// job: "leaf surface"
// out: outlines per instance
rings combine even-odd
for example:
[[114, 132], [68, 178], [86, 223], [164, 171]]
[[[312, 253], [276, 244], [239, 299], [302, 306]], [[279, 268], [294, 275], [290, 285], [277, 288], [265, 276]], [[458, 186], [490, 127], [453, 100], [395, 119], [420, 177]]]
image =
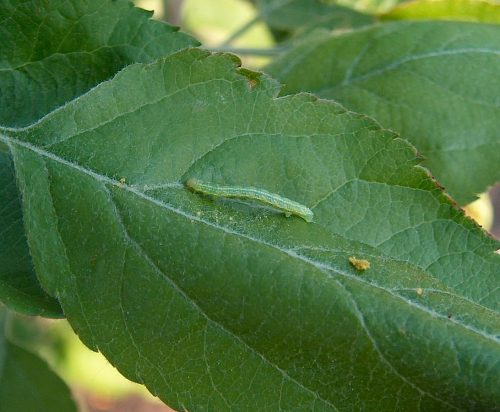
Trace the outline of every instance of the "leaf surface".
[[442, 20], [457, 20], [473, 22], [492, 23], [500, 23], [500, 5], [485, 1], [479, 0], [416, 0], [399, 5], [387, 13], [380, 17], [384, 20], [431, 20], [435, 19]]
[[51, 411], [66, 412], [76, 412], [76, 406], [66, 384], [51, 370], [47, 364], [38, 357], [22, 348], [8, 341], [4, 334], [5, 326], [6, 309], [0, 306], [0, 412], [20, 411], [41, 412]]
[[402, 3], [408, 0], [323, 0], [330, 3], [335, 1], [344, 6], [365, 12], [366, 13], [379, 13], [386, 12], [392, 8], [399, 3]]
[[127, 0], [88, 0], [51, 1], [31, 0], [7, 0], [0, 4], [0, 32], [2, 39], [0, 51], [0, 124], [6, 126], [25, 126], [31, 124], [49, 112], [87, 91], [104, 80], [108, 79], [125, 66], [137, 62], [148, 62], [186, 47], [199, 45], [197, 41], [166, 24], [150, 20], [151, 12], [136, 8]]
[[[129, 1], [76, 0], [66, 1], [29, 1], [12, 0], [0, 2], [0, 119], [0, 124], [7, 126], [23, 126], [33, 123], [57, 107], [84, 93], [99, 83], [111, 77], [126, 65], [138, 62], [148, 62], [188, 46], [198, 45], [196, 41], [173, 27], [149, 19], [150, 13], [133, 7]], [[5, 145], [0, 145], [0, 242], [0, 299], [12, 309], [32, 315], [37, 314], [52, 317], [62, 315], [56, 301], [42, 290], [32, 270], [33, 265], [25, 239], [20, 202], [20, 195], [15, 183], [9, 151]]]
[[63, 317], [61, 309], [57, 301], [42, 290], [36, 277], [27, 244], [23, 225], [20, 195], [15, 183], [15, 174], [13, 162], [7, 147], [4, 143], [0, 143], [0, 241], [0, 301], [12, 309], [23, 313], [48, 317]]
[[341, 35], [326, 35], [304, 43], [274, 62], [267, 70], [285, 84], [284, 94], [307, 90], [321, 97], [334, 99], [352, 110], [372, 116], [385, 126], [398, 132], [416, 146], [426, 159], [424, 164], [453, 197], [461, 204], [467, 203], [489, 186], [500, 180], [500, 140], [498, 132], [500, 125], [500, 76], [500, 26], [455, 22], [398, 22], [381, 25]]
[[[59, 299], [70, 323], [87, 345], [102, 352], [127, 378], [143, 383], [173, 408], [193, 410], [384, 410], [393, 409], [454, 410], [461, 408], [492, 409], [500, 400], [497, 389], [500, 377], [500, 331], [497, 244], [457, 211], [420, 166], [412, 148], [394, 133], [383, 130], [369, 118], [348, 112], [337, 104], [305, 95], [277, 98], [278, 85], [266, 76], [235, 68], [235, 59], [227, 55], [212, 55], [193, 48], [150, 65], [135, 65], [26, 130], [1, 130], [0, 140], [11, 147], [23, 197], [23, 208], [35, 267], [51, 293]], [[191, 177], [214, 184], [257, 187], [304, 204], [314, 210], [314, 223], [254, 204], [192, 193], [182, 184]], [[351, 256], [370, 261], [370, 269], [360, 273], [348, 262]]]
[[374, 20], [373, 16], [366, 15], [349, 8], [317, 0], [258, 0], [256, 3], [259, 13], [264, 21], [273, 29], [286, 33], [303, 35], [311, 31], [319, 28], [332, 29], [348, 29], [371, 24]]

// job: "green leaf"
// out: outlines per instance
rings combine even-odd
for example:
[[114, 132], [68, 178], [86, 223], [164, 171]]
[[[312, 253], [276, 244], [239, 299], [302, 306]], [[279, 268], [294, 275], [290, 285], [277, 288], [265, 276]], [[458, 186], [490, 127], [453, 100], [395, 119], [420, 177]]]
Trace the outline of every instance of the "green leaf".
[[[385, 12], [393, 8], [396, 4], [404, 2], [408, 0], [336, 0], [339, 4], [365, 12], [370, 13], [380, 13]], [[335, 0], [327, 0], [331, 2]]]
[[300, 33], [302, 35], [318, 28], [335, 29], [346, 29], [371, 24], [374, 20], [373, 16], [366, 15], [351, 9], [319, 0], [258, 0], [256, 3], [259, 13], [263, 19], [272, 29], [294, 34]]
[[76, 411], [77, 409], [67, 385], [51, 370], [47, 364], [38, 357], [7, 340], [4, 333], [4, 324], [6, 312], [0, 305], [0, 412], [18, 411], [41, 412], [52, 411], [63, 412]]
[[500, 23], [500, 5], [480, 0], [417, 0], [399, 5], [386, 14], [381, 16], [382, 20], [432, 20], [436, 19], [441, 20], [457, 20], [474, 22], [493, 23]]
[[15, 183], [15, 174], [14, 167], [8, 148], [4, 143], [0, 143], [0, 203], [1, 207], [0, 220], [0, 269], [0, 301], [13, 310], [32, 315], [40, 315], [48, 317], [62, 317], [62, 311], [57, 301], [49, 296], [42, 290], [36, 277], [26, 241], [22, 218], [21, 203], [20, 195]]
[[0, 3], [0, 22], [2, 41], [0, 52], [0, 124], [10, 126], [24, 126], [29, 125], [54, 109], [82, 94], [101, 82], [108, 79], [125, 66], [137, 62], [149, 62], [186, 47], [199, 45], [197, 41], [182, 33], [177, 32], [177, 28], [149, 19], [152, 13], [134, 7], [129, 0], [71, 0], [67, 1], [11, 0]]
[[[149, 19], [151, 13], [133, 7], [129, 1], [76, 0], [66, 1], [28, 1], [12, 0], [0, 2], [0, 123], [4, 125], [21, 126], [31, 124], [57, 107], [86, 92], [91, 88], [112, 76], [126, 65], [138, 62], [148, 62], [186, 47], [199, 44], [186, 34], [178, 33], [176, 28]], [[0, 145], [0, 228], [0, 299], [11, 308], [32, 315], [38, 314], [51, 317], [62, 315], [56, 301], [43, 292], [34, 275], [24, 233], [20, 207], [20, 195], [16, 187], [8, 151], [5, 145]]]
[[[142, 383], [173, 408], [192, 410], [353, 410], [413, 410], [491, 409], [500, 402], [498, 387], [500, 376], [499, 256], [493, 252], [498, 245], [455, 208], [420, 166], [411, 146], [391, 132], [383, 130], [368, 118], [347, 111], [339, 105], [304, 95], [276, 98], [279, 86], [264, 75], [236, 69], [234, 57], [195, 50], [183, 51], [151, 65], [135, 65], [26, 130], [1, 130], [0, 140], [11, 147], [23, 197], [23, 208], [35, 267], [52, 294], [59, 298], [70, 323], [87, 345], [102, 352], [126, 377]], [[294, 200], [314, 209], [314, 224], [250, 203], [211, 198], [188, 191], [182, 183], [191, 176], [215, 184], [257, 187]], [[360, 272], [348, 262], [353, 256], [370, 261], [370, 269]]]
[[499, 88], [500, 84], [500, 26], [453, 22], [396, 22], [342, 35], [327, 35], [302, 44], [272, 64], [267, 70], [285, 84], [284, 94], [300, 91], [313, 92], [321, 97], [334, 99], [352, 110], [372, 116], [384, 126], [400, 132], [402, 136], [410, 141], [426, 159], [424, 164], [453, 197], [461, 204], [467, 203], [490, 185], [500, 180], [500, 141], [498, 133], [500, 126]]

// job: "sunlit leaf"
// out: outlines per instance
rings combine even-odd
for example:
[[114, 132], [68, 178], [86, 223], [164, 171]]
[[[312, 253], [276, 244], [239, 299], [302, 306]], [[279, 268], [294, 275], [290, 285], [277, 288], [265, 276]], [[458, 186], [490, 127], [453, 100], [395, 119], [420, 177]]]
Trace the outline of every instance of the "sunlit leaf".
[[326, 35], [305, 41], [266, 69], [285, 84], [284, 94], [302, 91], [312, 92], [321, 97], [335, 99], [351, 110], [371, 115], [384, 126], [400, 132], [401, 136], [409, 140], [426, 159], [424, 164], [459, 204], [466, 204], [489, 186], [500, 180], [500, 93], [500, 26], [457, 22], [396, 22], [340, 35]]
[[[102, 352], [127, 378], [143, 383], [168, 404], [180, 410], [352, 410], [354, 402], [359, 410], [420, 410], [490, 409], [499, 404], [500, 332], [497, 244], [460, 213], [430, 178], [410, 145], [368, 118], [345, 110], [340, 105], [305, 95], [277, 98], [278, 84], [265, 76], [235, 68], [234, 58], [195, 50], [182, 51], [154, 64], [129, 66], [112, 79], [25, 130], [0, 129], [0, 140], [11, 147], [23, 197], [23, 210], [37, 273], [61, 303], [70, 323], [87, 345]], [[210, 183], [260, 188], [298, 202], [314, 210], [314, 223], [254, 204], [191, 193], [183, 184], [190, 176]], [[353, 267], [354, 258], [370, 262], [363, 272]]]
[[500, 23], [500, 4], [495, 4], [490, 2], [479, 0], [416, 0], [399, 5], [386, 14], [382, 16], [382, 20], [454, 20], [489, 23]]

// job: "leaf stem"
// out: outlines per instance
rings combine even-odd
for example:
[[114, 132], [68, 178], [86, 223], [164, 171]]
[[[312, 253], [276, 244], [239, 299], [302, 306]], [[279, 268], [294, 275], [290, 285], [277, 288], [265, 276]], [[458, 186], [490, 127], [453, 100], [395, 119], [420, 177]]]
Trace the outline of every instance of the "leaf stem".
[[238, 38], [255, 25], [261, 18], [262, 17], [260, 13], [253, 18], [247, 22], [230, 35], [223, 43], [221, 43], [219, 47], [226, 47], [230, 45], [232, 43]]
[[231, 44], [238, 38], [251, 28], [257, 23], [264, 18], [269, 14], [282, 7], [288, 4], [292, 0], [275, 0], [262, 10], [258, 12], [255, 16], [243, 25], [230, 35], [224, 42], [220, 44], [220, 48], [228, 47]]

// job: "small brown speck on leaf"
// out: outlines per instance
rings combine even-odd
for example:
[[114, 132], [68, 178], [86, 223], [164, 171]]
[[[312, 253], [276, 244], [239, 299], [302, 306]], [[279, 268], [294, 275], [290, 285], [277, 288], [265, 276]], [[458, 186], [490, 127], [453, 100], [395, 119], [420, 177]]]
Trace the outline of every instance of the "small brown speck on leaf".
[[251, 89], [255, 88], [256, 87], [258, 83], [256, 79], [248, 79], [248, 82]]

